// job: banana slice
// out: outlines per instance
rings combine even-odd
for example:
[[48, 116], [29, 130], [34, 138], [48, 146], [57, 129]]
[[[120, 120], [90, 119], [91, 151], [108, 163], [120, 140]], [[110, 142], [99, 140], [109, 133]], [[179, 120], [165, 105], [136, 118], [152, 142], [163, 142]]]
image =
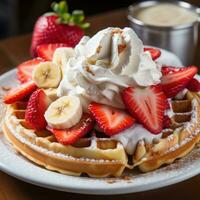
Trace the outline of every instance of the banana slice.
[[45, 94], [53, 101], [56, 101], [54, 100], [58, 99], [57, 92], [57, 88], [47, 88], [49, 89], [44, 89]]
[[58, 87], [59, 84], [61, 80], [61, 70], [59, 66], [54, 63], [47, 61], [49, 62], [44, 62], [37, 65], [33, 71], [32, 78], [36, 85], [40, 88], [54, 88]]
[[52, 103], [50, 105], [46, 111], [44, 116], [49, 126], [50, 126], [57, 129], [64, 129], [69, 128], [73, 126], [79, 122], [82, 116], [82, 108], [81, 103], [78, 97], [76, 96], [65, 96], [61, 97]]
[[60, 66], [62, 70], [62, 72], [65, 65], [69, 59], [69, 58], [74, 56], [75, 54], [75, 52], [73, 48], [65, 47], [60, 47], [62, 48], [57, 48], [54, 53], [53, 56], [53, 61], [52, 59], [53, 63], [54, 63]]

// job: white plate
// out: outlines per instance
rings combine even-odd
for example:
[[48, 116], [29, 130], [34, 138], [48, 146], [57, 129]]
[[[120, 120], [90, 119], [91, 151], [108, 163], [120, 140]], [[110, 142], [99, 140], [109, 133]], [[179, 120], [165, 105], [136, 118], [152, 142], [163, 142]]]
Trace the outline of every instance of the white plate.
[[[148, 190], [158, 188], [176, 183], [184, 180], [196, 175], [200, 172], [200, 149], [196, 149], [190, 154], [184, 158], [179, 160], [172, 164], [157, 170], [156, 171], [143, 174], [140, 173], [130, 174], [125, 178], [107, 178], [99, 179], [84, 177], [76, 177], [64, 175], [55, 172], [49, 171], [39, 166], [34, 164], [22, 156], [17, 153], [12, 147], [5, 139], [2, 133], [0, 133], [0, 170], [1, 170], [8, 174], [26, 182], [41, 186], [58, 190], [77, 193], [94, 194], [100, 194], [104, 195], [109, 194], [119, 194], [130, 193]], [[0, 77], [0, 86], [17, 85], [16, 76], [16, 70], [11, 70], [5, 74]], [[174, 60], [173, 64], [178, 65], [180, 64], [180, 61], [175, 57], [168, 54], [167, 56], [169, 60]], [[163, 56], [165, 57], [167, 53], [163, 52]]]

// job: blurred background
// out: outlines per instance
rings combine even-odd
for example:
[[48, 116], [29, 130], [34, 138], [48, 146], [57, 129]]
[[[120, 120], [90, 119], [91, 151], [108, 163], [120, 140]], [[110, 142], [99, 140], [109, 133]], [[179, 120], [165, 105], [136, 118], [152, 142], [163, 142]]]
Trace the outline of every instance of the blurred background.
[[[19, 35], [25, 33], [31, 32], [33, 28], [34, 23], [39, 16], [46, 12], [50, 10], [50, 4], [54, 1], [52, 0], [0, 0], [0, 39], [8, 37], [15, 35]], [[81, 9], [85, 11], [86, 16], [94, 15], [103, 12], [124, 7], [126, 7], [135, 2], [139, 2], [136, 0], [119, 0], [121, 1], [113, 0], [68, 0], [70, 10]], [[200, 7], [200, 0], [188, 0], [187, 2], [192, 3]]]

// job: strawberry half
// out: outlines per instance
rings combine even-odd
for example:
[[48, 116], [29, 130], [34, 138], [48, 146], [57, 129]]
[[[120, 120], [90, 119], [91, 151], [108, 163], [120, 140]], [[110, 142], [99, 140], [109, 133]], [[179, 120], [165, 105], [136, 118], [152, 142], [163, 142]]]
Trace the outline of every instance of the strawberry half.
[[37, 56], [42, 58], [46, 61], [52, 61], [53, 57], [53, 55], [56, 49], [60, 47], [68, 47], [69, 45], [62, 43], [54, 43], [52, 44], [42, 44], [38, 46], [37, 47]]
[[162, 87], [164, 92], [167, 97], [173, 97], [186, 87], [188, 84], [192, 79], [197, 72], [198, 71], [197, 67], [193, 66], [188, 66], [190, 67], [181, 68], [177, 68], [173, 69], [166, 67], [162, 67], [162, 71], [163, 77], [162, 75], [161, 81]]
[[33, 128], [38, 130], [45, 129], [47, 125], [47, 123], [45, 119], [44, 114], [49, 105], [51, 101], [42, 89], [39, 89], [32, 93], [32, 94], [29, 99], [25, 113], [25, 119], [28, 124]]
[[79, 42], [82, 37], [83, 37], [85, 28], [89, 27], [89, 23], [84, 23], [85, 16], [84, 15], [83, 11], [79, 10], [74, 10], [71, 15], [68, 11], [68, 6], [66, 2], [62, 1], [58, 3], [53, 2], [52, 6], [53, 12], [45, 14], [39, 17], [35, 24], [32, 38], [31, 49], [31, 54], [34, 58], [36, 56], [36, 52], [37, 46], [41, 44], [58, 43], [65, 43], [69, 45], [71, 47], [75, 47]]
[[51, 127], [47, 126], [47, 129], [54, 134], [58, 142], [64, 145], [67, 145], [75, 143], [79, 139], [85, 135], [93, 129], [94, 125], [94, 121], [92, 117], [87, 113], [84, 113], [79, 123], [71, 128], [69, 129], [63, 130], [59, 129], [55, 129]]
[[18, 64], [17, 71], [17, 77], [20, 82], [20, 83], [24, 83], [31, 80], [32, 74], [33, 69], [40, 63], [44, 61], [43, 59], [39, 58], [34, 58], [36, 59], [29, 60], [24, 62], [19, 65]]
[[116, 134], [128, 128], [134, 124], [135, 123], [135, 119], [129, 115], [129, 114], [122, 110], [108, 106], [96, 103], [95, 104], [94, 102], [90, 104], [88, 108], [90, 112], [94, 118], [97, 123], [99, 127], [106, 135], [111, 136]]
[[4, 97], [3, 101], [5, 102], [3, 103], [9, 104], [16, 103], [14, 102], [20, 101], [24, 99], [29, 96], [29, 95], [33, 93], [32, 92], [36, 90], [37, 87], [34, 82], [30, 81], [30, 82], [25, 83], [18, 86], [10, 90], [9, 91]]
[[147, 50], [151, 55], [152, 59], [155, 60], [161, 56], [161, 51], [159, 49], [153, 48], [144, 48], [145, 53]]
[[199, 92], [200, 90], [200, 84], [199, 80], [198, 80], [195, 78], [194, 78], [188, 83], [187, 88], [187, 89], [193, 92]]
[[162, 91], [160, 86], [158, 85], [156, 86], [152, 86], [144, 88], [136, 87], [129, 87], [125, 89], [122, 93], [122, 96], [124, 103], [132, 116], [133, 116], [146, 128], [151, 132], [155, 134], [157, 134], [161, 132], [163, 127], [163, 123], [164, 111], [165, 110], [167, 105], [166, 106], [167, 101], [166, 97]]

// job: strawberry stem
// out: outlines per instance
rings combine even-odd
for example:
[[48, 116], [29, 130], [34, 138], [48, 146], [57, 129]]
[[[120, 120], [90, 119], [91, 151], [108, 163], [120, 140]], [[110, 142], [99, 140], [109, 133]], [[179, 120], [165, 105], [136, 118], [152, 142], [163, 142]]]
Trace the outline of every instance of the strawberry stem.
[[51, 6], [55, 14], [58, 15], [58, 19], [57, 22], [60, 23], [72, 25], [76, 25], [83, 29], [89, 28], [90, 24], [86, 22], [84, 22], [85, 18], [84, 12], [81, 10], [74, 10], [71, 15], [69, 12], [69, 10], [67, 2], [64, 0], [62, 1], [58, 2], [60, 3], [53, 2]]

